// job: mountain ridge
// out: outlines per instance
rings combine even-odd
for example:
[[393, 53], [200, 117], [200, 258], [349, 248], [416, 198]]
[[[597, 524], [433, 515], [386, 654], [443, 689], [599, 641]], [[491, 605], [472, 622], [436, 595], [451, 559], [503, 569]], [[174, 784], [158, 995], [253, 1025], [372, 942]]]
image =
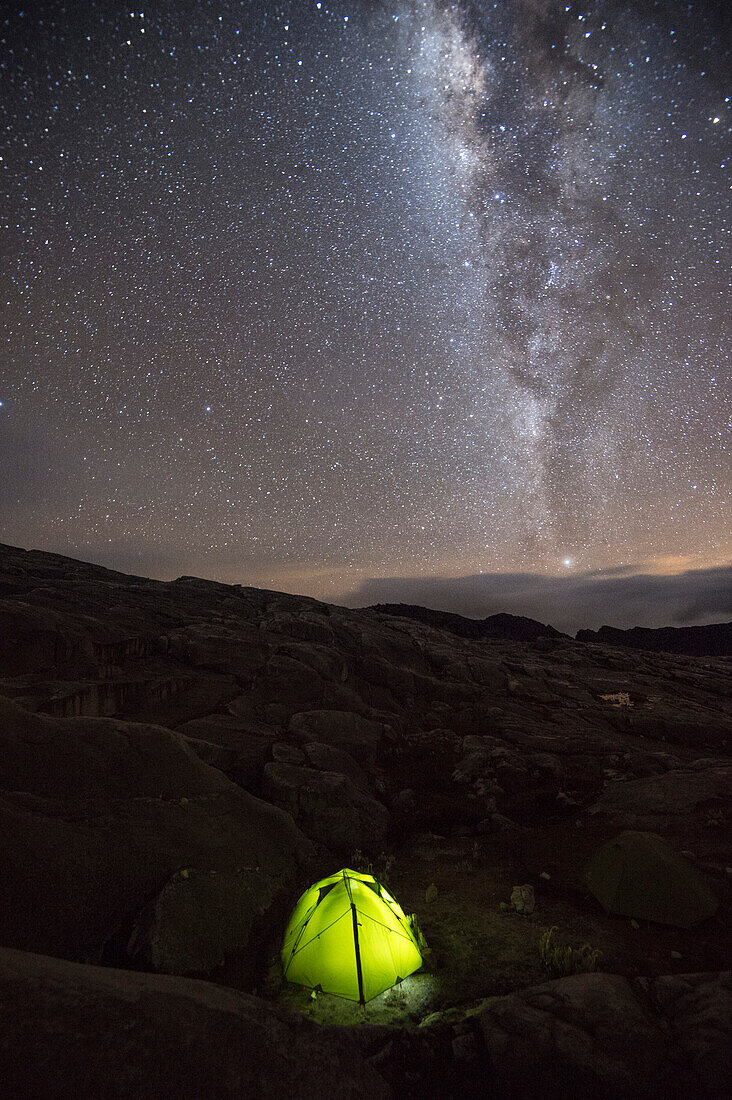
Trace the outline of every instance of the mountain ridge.
[[[27, 565], [33, 567], [39, 580], [51, 580], [64, 570], [82, 576], [108, 576], [111, 581], [133, 581], [145, 587], [194, 585], [236, 592], [259, 593], [273, 598], [309, 601], [314, 606], [337, 606], [312, 597], [217, 581], [207, 578], [183, 575], [167, 582], [135, 574], [130, 574], [91, 562], [42, 550], [21, 548], [0, 542], [0, 595], [13, 590], [13, 574]], [[732, 655], [732, 622], [722, 622], [702, 626], [649, 628], [637, 626], [625, 629], [604, 625], [597, 630], [579, 629], [573, 638], [579, 642], [692, 656], [726, 657]], [[411, 619], [467, 639], [509, 639], [528, 642], [540, 639], [569, 638], [573, 636], [527, 616], [500, 613], [477, 619], [424, 606], [399, 602], [375, 604], [353, 609]]]
[[699, 626], [647, 628], [639, 627], [624, 629], [604, 625], [597, 630], [581, 629], [574, 635], [577, 641], [627, 647], [649, 651], [673, 653], [694, 656], [704, 656], [723, 657], [732, 655], [732, 621]]
[[567, 638], [571, 636], [529, 617], [500, 613], [480, 619], [472, 619], [455, 613], [442, 611], [421, 606], [401, 603], [375, 604], [362, 609], [396, 616], [410, 618], [440, 629], [447, 630], [459, 637], [479, 639], [509, 638], [520, 641], [533, 641], [540, 637], [553, 638]]

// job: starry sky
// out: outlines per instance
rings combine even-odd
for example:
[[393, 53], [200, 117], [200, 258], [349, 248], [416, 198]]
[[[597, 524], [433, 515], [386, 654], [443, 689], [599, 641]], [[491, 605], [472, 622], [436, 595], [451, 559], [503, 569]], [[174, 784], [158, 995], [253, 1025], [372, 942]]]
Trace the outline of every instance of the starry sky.
[[413, 591], [416, 581], [440, 582], [439, 606], [481, 611], [480, 598], [454, 602], [451, 587], [482, 576], [500, 600], [502, 576], [560, 584], [607, 577], [693, 575], [706, 593], [704, 622], [720, 618], [713, 594], [719, 567], [729, 563], [729, 211], [732, 72], [724, 4], [644, 0], [448, 2], [441, 0], [168, 0], [136, 6], [80, 0], [76, 3], [4, 5], [0, 21], [0, 184], [3, 249], [0, 295], [0, 539], [165, 579], [187, 573], [358, 604]]

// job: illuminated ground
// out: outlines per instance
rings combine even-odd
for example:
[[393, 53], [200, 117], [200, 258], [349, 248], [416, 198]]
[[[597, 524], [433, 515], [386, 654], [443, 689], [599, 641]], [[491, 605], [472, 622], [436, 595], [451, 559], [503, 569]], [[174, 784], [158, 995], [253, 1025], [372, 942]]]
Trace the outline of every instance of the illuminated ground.
[[[597, 843], [591, 826], [575, 829], [576, 834], [568, 838], [566, 829], [527, 830], [513, 837], [469, 838], [421, 837], [395, 854], [389, 873], [389, 887], [408, 913], [414, 911], [431, 949], [428, 968], [362, 1006], [338, 997], [312, 993], [297, 985], [283, 984], [275, 966], [270, 975], [270, 995], [309, 1018], [322, 1023], [419, 1024], [435, 1012], [466, 1009], [485, 998], [501, 995], [548, 980], [538, 952], [539, 937], [548, 927], [557, 926], [557, 938], [576, 949], [586, 942], [601, 952], [598, 969], [629, 976], [710, 970], [729, 962], [720, 956], [720, 914], [689, 931], [641, 921], [637, 928], [625, 917], [607, 916], [584, 888], [578, 870]], [[513, 885], [533, 883], [537, 901], [535, 913], [523, 915], [506, 908]], [[429, 903], [424, 896], [432, 883], [438, 894]]]

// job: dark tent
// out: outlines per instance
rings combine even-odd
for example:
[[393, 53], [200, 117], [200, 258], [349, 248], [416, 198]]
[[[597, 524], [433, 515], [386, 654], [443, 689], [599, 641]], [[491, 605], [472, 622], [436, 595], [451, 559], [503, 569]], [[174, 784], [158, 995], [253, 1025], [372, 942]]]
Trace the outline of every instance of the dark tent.
[[688, 861], [677, 853], [660, 837], [649, 832], [627, 831], [600, 847], [591, 858], [585, 871], [585, 883], [607, 912], [687, 928], [712, 915], [720, 903]]

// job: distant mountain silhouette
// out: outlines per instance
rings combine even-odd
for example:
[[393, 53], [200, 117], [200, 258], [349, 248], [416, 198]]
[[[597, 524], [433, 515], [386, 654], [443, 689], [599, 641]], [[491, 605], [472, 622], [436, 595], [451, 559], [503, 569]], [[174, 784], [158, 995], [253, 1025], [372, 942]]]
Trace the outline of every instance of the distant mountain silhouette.
[[693, 656], [732, 656], [732, 622], [676, 628], [668, 627], [654, 629], [638, 627], [624, 630], [604, 625], [597, 631], [587, 629], [576, 632], [576, 640], [582, 642], [592, 642], [625, 647]]
[[500, 613], [481, 619], [472, 619], [453, 613], [445, 612], [420, 606], [400, 603], [392, 604], [376, 604], [364, 609], [391, 615], [410, 618], [437, 629], [448, 631], [456, 636], [475, 639], [508, 639], [522, 641], [532, 641], [543, 637], [558, 638], [570, 637], [549, 626], [527, 617]]

